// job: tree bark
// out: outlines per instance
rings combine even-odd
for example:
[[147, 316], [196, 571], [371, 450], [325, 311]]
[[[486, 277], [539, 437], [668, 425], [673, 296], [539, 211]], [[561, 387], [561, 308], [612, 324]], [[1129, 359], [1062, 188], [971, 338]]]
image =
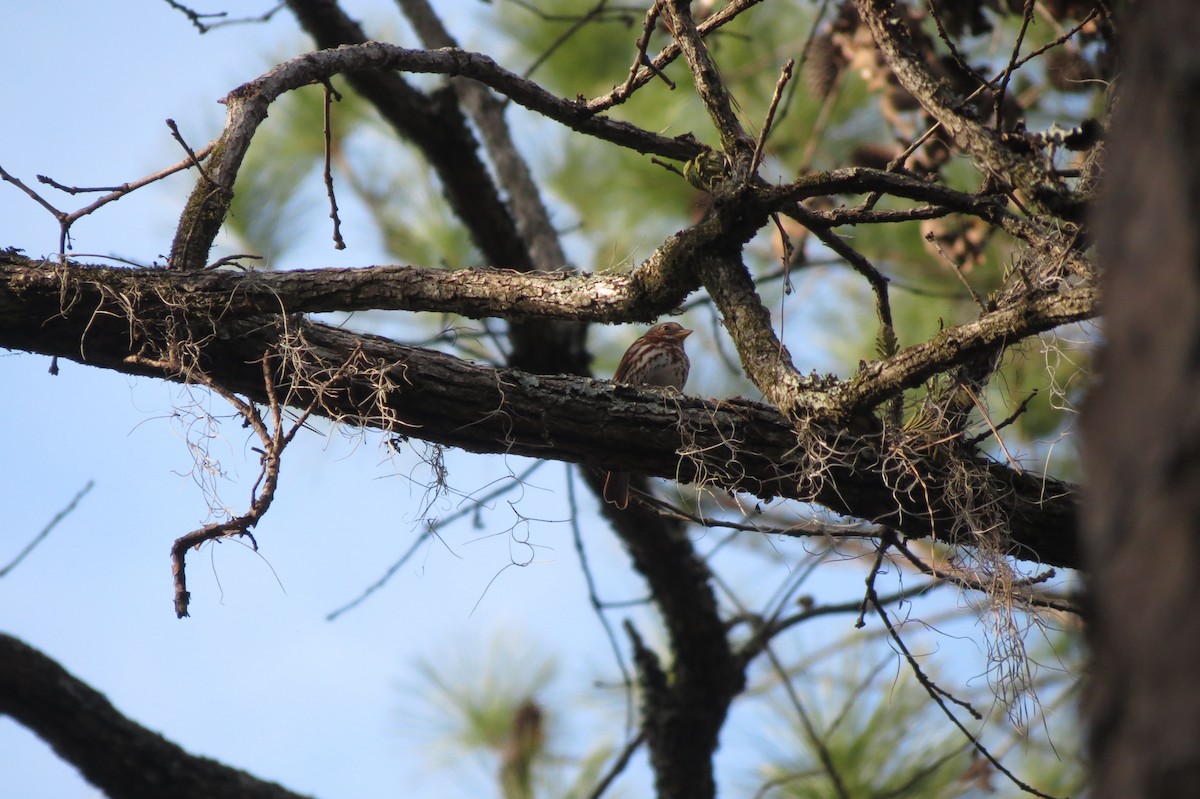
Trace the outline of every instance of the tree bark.
[[[911, 538], [935, 537], [972, 546], [977, 540], [961, 522], [957, 482], [964, 478], [963, 468], [1002, 530], [1001, 549], [1012, 556], [1058, 566], [1077, 567], [1074, 487], [965, 453], [950, 464], [943, 457], [889, 459], [878, 429], [846, 412], [838, 425], [808, 424], [800, 431], [775, 408], [746, 400], [707, 400], [561, 375], [538, 375], [471, 364], [449, 355], [318, 324], [293, 314], [238, 317], [203, 285], [210, 277], [192, 274], [167, 277], [162, 272], [49, 266], [0, 252], [0, 346], [57, 356], [122, 372], [186, 381], [200, 371], [227, 389], [264, 405], [269, 399], [260, 364], [263, 358], [279, 359], [274, 388], [292, 406], [347, 423], [475, 452], [515, 454], [638, 472], [688, 483], [702, 480], [721, 490], [738, 490], [766, 499], [780, 497], [819, 502], [839, 514], [891, 525]], [[255, 302], [254, 289], [231, 303]], [[300, 356], [280, 360], [281, 350]], [[335, 291], [342, 276], [329, 277]]]
[[1085, 429], [1089, 482], [1085, 506], [1087, 561], [1091, 575], [1093, 674], [1089, 697], [1094, 796], [1116, 798], [1200, 796], [1200, 695], [1195, 668], [1200, 659], [1200, 387], [1200, 154], [1195, 147], [1200, 123], [1200, 8], [1191, 0], [1157, 0], [1137, 5], [1117, 108], [1104, 202], [1097, 220], [1107, 282], [1106, 344], [1101, 361], [1102, 380], [1089, 403]]

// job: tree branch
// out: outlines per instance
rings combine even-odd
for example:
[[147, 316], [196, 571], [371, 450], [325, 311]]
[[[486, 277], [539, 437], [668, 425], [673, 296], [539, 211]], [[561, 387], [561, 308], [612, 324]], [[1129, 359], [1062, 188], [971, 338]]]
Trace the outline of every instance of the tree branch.
[[[377, 428], [475, 452], [506, 453], [584, 463], [603, 469], [623, 469], [750, 493], [765, 498], [779, 496], [817, 502], [840, 514], [891, 524], [910, 537], [930, 536], [971, 544], [956, 509], [942, 502], [941, 490], [954, 478], [936, 458], [926, 462], [910, 452], [898, 457], [885, 446], [869, 418], [857, 422], [848, 414], [834, 427], [812, 421], [798, 426], [770, 407], [740, 399], [712, 401], [566, 376], [549, 376], [473, 365], [451, 356], [308, 322], [300, 317], [261, 316], [236, 319], [191, 312], [186, 292], [168, 295], [77, 279], [72, 267], [13, 265], [11, 252], [0, 263], [0, 346], [53, 355], [123, 372], [186, 380], [188, 369], [200, 369], [226, 389], [266, 405], [260, 362], [265, 355], [287, 350], [289, 367], [276, 376], [279, 394], [290, 405], [348, 424]], [[1011, 555], [1076, 568], [1074, 488], [1057, 481], [1014, 472], [1001, 464], [970, 458], [957, 464], [993, 493], [994, 512], [1007, 521], [1000, 546]], [[875, 366], [840, 390], [827, 387], [810, 393], [831, 412], [855, 407], [951, 362], [971, 347], [956, 327], [931, 343], [900, 351], [898, 372]], [[993, 315], [1007, 324], [993, 331], [995, 337], [1048, 323], [1028, 310], [999, 311], [965, 329], [985, 328]], [[192, 359], [176, 372], [148, 366], [149, 359], [178, 363], [180, 350]]]
[[[578, 131], [638, 151], [686, 161], [700, 153], [700, 145], [683, 139], [669, 139], [629, 124], [590, 114], [581, 103], [560, 99], [534, 83], [504, 69], [487, 56], [450, 48], [434, 51], [412, 50], [378, 42], [369, 42], [310, 53], [277, 66], [260, 77], [233, 90], [224, 100], [228, 110], [226, 126], [207, 164], [211, 180], [199, 181], [182, 214], [170, 260], [174, 268], [201, 269], [227, 213], [235, 177], [257, 128], [266, 117], [270, 105], [285, 92], [307, 85], [326, 82], [336, 74], [381, 70], [397, 70], [468, 77], [488, 85], [527, 108]], [[499, 266], [521, 266], [500, 261]], [[461, 148], [452, 150], [461, 157]]]
[[221, 796], [251, 799], [303, 799], [299, 794], [213, 760], [193, 755], [160, 735], [137, 724], [120, 713], [104, 696], [63, 669], [58, 663], [14, 637], [0, 633], [0, 714], [8, 715], [47, 742], [62, 759], [74, 766], [88, 781], [109, 796], [125, 799], [155, 799], [167, 795], [181, 799], [206, 799]]

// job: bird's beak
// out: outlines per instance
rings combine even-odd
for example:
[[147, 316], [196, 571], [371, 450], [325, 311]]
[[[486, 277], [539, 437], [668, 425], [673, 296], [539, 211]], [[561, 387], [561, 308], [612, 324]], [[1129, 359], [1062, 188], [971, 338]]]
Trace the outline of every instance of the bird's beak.
[[681, 341], [689, 336], [694, 332], [693, 330], [684, 328], [679, 331], [675, 336], [679, 340]]

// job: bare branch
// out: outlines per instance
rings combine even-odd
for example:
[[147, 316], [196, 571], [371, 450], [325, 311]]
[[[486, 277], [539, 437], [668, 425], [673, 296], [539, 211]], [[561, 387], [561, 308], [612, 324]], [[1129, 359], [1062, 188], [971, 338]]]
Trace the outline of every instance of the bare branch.
[[107, 796], [160, 796], [166, 784], [175, 799], [209, 799], [214, 796], [237, 796], [246, 799], [305, 799], [300, 795], [208, 758], [190, 754], [161, 735], [130, 720], [114, 707], [103, 695], [62, 668], [58, 663], [14, 637], [0, 633], [0, 714], [8, 715], [40, 737]]
[[373, 41], [309, 54], [281, 64], [257, 79], [235, 89], [224, 100], [228, 110], [227, 123], [209, 168], [211, 179], [196, 186], [184, 211], [172, 248], [171, 263], [176, 269], [201, 269], [228, 210], [234, 181], [257, 128], [266, 117], [270, 105], [285, 92], [327, 80], [335, 74], [385, 69], [466, 76], [485, 84], [535, 112], [585, 134], [596, 136], [635, 151], [686, 160], [700, 153], [699, 145], [680, 139], [669, 139], [589, 112], [580, 102], [560, 99], [531, 82], [498, 66], [490, 57], [450, 48], [435, 51], [411, 50]]
[[756, 171], [761, 163], [764, 155], [764, 147], [772, 126], [777, 108], [782, 98], [783, 91], [790, 80], [795, 63], [794, 59], [789, 59], [785, 64], [776, 85], [763, 125], [756, 143], [751, 164], [751, 172]]
[[[624, 83], [606, 95], [587, 101], [586, 107], [594, 113], [606, 110], [625, 101], [632, 92], [654, 78], [656, 72], [663, 69], [680, 55], [681, 49], [677, 41], [671, 41], [651, 62], [651, 66], [645, 70], [638, 72], [631, 88], [627, 90]], [[696, 26], [700, 35], [704, 36], [735, 19], [738, 15], [761, 2], [763, 0], [734, 0]], [[697, 154], [693, 153], [689, 158]]]

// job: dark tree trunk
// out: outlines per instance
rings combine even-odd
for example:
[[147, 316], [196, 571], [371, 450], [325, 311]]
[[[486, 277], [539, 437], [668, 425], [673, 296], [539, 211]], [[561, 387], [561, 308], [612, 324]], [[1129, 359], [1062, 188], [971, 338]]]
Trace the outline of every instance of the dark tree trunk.
[[1196, 676], [1200, 655], [1200, 149], [1200, 7], [1192, 0], [1159, 0], [1140, 4], [1130, 32], [1108, 163], [1106, 194], [1097, 219], [1101, 253], [1106, 268], [1107, 342], [1101, 361], [1102, 381], [1091, 400], [1085, 424], [1090, 497], [1086, 504], [1086, 554], [1093, 577], [1091, 637], [1095, 663], [1089, 701], [1095, 797], [1200, 797], [1200, 690]]

